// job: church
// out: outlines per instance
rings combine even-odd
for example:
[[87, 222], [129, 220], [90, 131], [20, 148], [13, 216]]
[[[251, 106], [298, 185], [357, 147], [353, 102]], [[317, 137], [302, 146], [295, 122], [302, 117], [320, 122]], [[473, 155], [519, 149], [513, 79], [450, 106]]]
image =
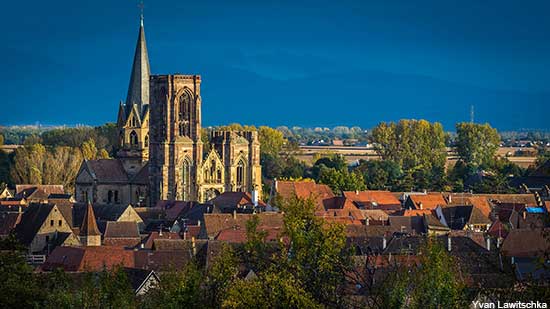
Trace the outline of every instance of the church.
[[[261, 188], [260, 146], [257, 131], [213, 131], [205, 142], [201, 133], [201, 110], [202, 100], [200, 88], [202, 81], [200, 75], [183, 75], [179, 74], [151, 75], [142, 16], [135, 51], [126, 101], [119, 104], [117, 123], [119, 135], [119, 148], [114, 159], [85, 160], [82, 164], [77, 176], [75, 186], [75, 196], [78, 202], [90, 201], [101, 204], [129, 204], [141, 206], [154, 206], [158, 200], [176, 200], [205, 202], [227, 191], [249, 192], [259, 199]], [[204, 152], [206, 142], [208, 151]]]

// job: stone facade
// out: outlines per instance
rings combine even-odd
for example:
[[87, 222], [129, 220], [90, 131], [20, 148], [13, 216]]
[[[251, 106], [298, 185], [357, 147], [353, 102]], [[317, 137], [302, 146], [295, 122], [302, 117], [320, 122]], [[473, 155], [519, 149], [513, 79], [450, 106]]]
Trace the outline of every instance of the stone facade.
[[212, 150], [204, 155], [201, 137], [201, 100], [200, 89], [201, 79], [199, 75], [154, 75], [150, 79], [151, 106], [149, 171], [151, 204], [159, 200], [187, 200], [206, 201], [226, 191], [241, 191], [250, 192], [261, 188], [261, 168], [259, 162], [259, 151], [260, 147], [257, 132], [216, 131], [211, 135]]

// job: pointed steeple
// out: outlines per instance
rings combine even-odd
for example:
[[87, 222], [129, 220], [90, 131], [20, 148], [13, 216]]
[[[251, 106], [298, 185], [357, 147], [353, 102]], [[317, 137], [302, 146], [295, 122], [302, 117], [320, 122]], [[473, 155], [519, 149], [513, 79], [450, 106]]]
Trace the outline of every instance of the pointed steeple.
[[130, 82], [126, 102], [127, 113], [130, 110], [132, 105], [136, 104], [140, 113], [143, 111], [143, 106], [149, 104], [149, 86], [150, 68], [145, 37], [143, 22], [143, 15], [140, 16], [140, 27], [134, 57], [130, 79]]
[[81, 225], [79, 236], [84, 237], [97, 236], [101, 236], [101, 234], [98, 228], [93, 209], [92, 205], [89, 201], [86, 209], [83, 221]]

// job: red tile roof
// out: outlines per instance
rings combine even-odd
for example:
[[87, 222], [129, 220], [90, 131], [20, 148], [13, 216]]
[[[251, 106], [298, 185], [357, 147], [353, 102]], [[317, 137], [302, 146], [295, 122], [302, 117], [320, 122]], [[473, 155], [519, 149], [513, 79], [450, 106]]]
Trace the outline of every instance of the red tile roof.
[[[229, 206], [234, 207], [254, 206], [251, 194], [248, 192], [224, 192], [210, 201], [213, 204], [218, 207], [225, 207]], [[264, 207], [267, 205], [262, 201], [258, 199], [258, 207]]]
[[101, 235], [98, 228], [93, 209], [91, 203], [88, 203], [85, 214], [84, 219], [80, 228], [80, 236], [94, 236]]
[[46, 261], [41, 267], [42, 270], [51, 271], [57, 268], [61, 268], [65, 271], [75, 272], [80, 271], [100, 271], [105, 268], [110, 269], [117, 266], [134, 267], [134, 252], [131, 250], [126, 250], [120, 247], [101, 246], [93, 247], [69, 247], [57, 246], [48, 257]]
[[155, 206], [155, 208], [164, 210], [165, 214], [167, 220], [174, 220], [178, 218], [182, 214], [190, 210], [195, 204], [194, 202], [178, 201], [163, 200], [159, 200]]
[[17, 212], [0, 212], [0, 236], [4, 236], [9, 235], [9, 234], [21, 220], [22, 214], [23, 213]]
[[550, 242], [548, 238], [550, 237], [550, 229], [546, 228], [547, 229], [512, 229], [504, 241], [501, 250], [505, 256], [514, 257], [532, 257], [543, 256], [543, 252], [549, 252], [550, 248]]
[[343, 192], [345, 197], [355, 202], [359, 202], [364, 204], [368, 203], [380, 205], [401, 206], [401, 202], [397, 199], [393, 193], [389, 191], [357, 191], [359, 192], [351, 191]]
[[157, 239], [182, 239], [181, 235], [177, 233], [167, 232], [162, 232], [161, 234], [158, 232], [151, 232], [147, 237], [144, 243], [144, 248], [147, 249], [152, 249], [153, 247], [153, 242]]
[[443, 206], [447, 205], [447, 201], [442, 194], [430, 194], [424, 195], [418, 194], [420, 195], [409, 195], [409, 201], [413, 203], [416, 209], [429, 209], [433, 210], [439, 206]]
[[329, 186], [322, 184], [317, 184], [312, 181], [276, 181], [276, 190], [277, 196], [282, 198], [287, 199], [291, 198], [295, 196], [302, 199], [312, 198], [316, 202], [317, 210], [324, 210], [323, 200], [334, 197], [335, 196]]
[[[247, 240], [246, 230], [240, 229], [227, 229], [219, 232], [218, 236], [214, 239], [231, 243], [245, 243]], [[282, 228], [274, 227], [276, 228], [268, 227], [263, 227], [259, 226], [257, 230], [267, 232], [265, 240], [269, 242], [278, 241], [282, 235]]]

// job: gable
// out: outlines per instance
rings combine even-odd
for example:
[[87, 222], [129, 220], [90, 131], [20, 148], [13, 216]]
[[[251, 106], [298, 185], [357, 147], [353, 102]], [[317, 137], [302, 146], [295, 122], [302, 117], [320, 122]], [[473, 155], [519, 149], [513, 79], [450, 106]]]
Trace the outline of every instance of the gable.
[[[94, 179], [90, 173], [86, 168], [81, 168], [76, 178], [75, 183], [83, 183], [87, 184], [89, 183], [93, 183]], [[83, 167], [84, 165], [86, 163], [83, 163]]]
[[143, 221], [141, 217], [139, 215], [135, 210], [134, 208], [129, 205], [128, 206], [124, 211], [119, 217], [116, 222], [131, 222], [142, 223]]

